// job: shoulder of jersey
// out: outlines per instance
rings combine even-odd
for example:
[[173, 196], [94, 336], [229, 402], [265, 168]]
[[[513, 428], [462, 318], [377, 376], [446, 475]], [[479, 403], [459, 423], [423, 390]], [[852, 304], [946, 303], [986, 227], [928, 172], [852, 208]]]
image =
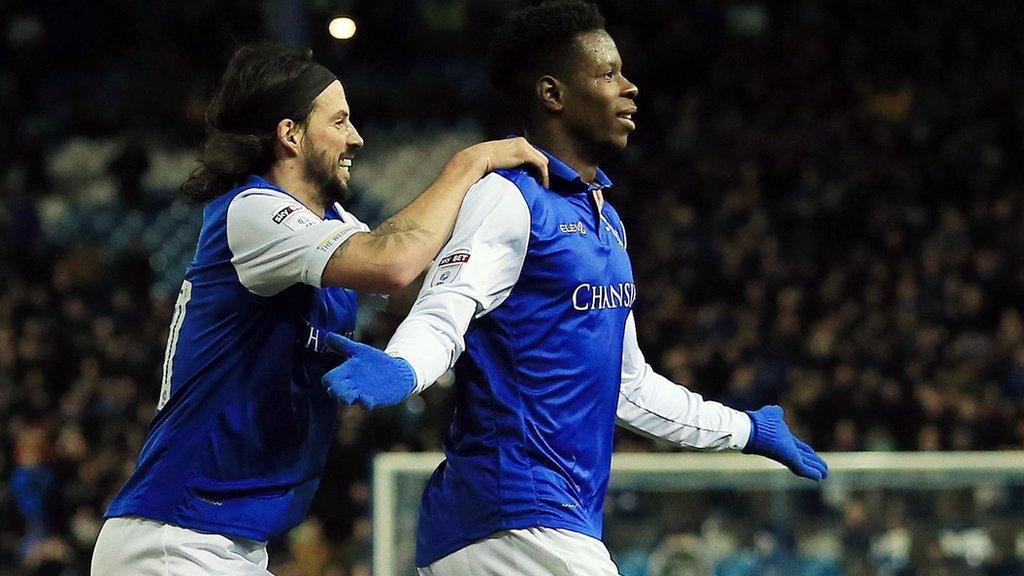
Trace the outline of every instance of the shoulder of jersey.
[[250, 198], [269, 197], [282, 201], [295, 200], [287, 194], [274, 189], [255, 187], [249, 187], [247, 188], [237, 188], [230, 191], [213, 200], [211, 204], [215, 204], [225, 207], [235, 205], [235, 200], [244, 200]]
[[276, 189], [257, 187], [250, 187], [239, 190], [237, 196], [251, 196], [262, 195], [291, 200], [298, 203], [296, 199], [288, 194]]
[[525, 187], [540, 187], [541, 185], [530, 171], [523, 167], [515, 167], [517, 168], [495, 170], [492, 174], [498, 175], [508, 180], [521, 189]]

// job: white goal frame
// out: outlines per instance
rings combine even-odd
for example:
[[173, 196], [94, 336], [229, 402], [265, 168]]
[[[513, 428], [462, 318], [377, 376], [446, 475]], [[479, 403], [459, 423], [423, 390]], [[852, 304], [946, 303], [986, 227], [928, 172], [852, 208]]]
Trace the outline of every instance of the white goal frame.
[[[645, 489], [657, 491], [713, 485], [717, 488], [755, 489], [820, 488], [839, 484], [852, 487], [914, 487], [976, 485], [978, 474], [1004, 475], [1018, 473], [1024, 482], [1024, 451], [996, 452], [862, 452], [821, 454], [829, 465], [830, 477], [825, 483], [815, 486], [792, 475], [781, 465], [766, 459], [735, 453], [621, 453], [613, 456], [611, 486], [616, 486], [616, 478], [641, 475]], [[443, 459], [442, 453], [382, 453], [375, 457], [373, 475], [373, 573], [377, 576], [398, 576], [394, 553], [396, 506], [394, 483], [397, 476], [411, 474], [427, 477]]]

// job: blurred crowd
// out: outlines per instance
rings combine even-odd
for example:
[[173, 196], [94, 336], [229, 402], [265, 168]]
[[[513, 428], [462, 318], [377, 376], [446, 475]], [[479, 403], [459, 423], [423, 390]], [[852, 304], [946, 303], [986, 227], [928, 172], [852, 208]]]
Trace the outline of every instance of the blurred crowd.
[[1016, 576], [1024, 573], [1024, 562], [1020, 557], [1024, 543], [1024, 533], [1019, 524], [1021, 496], [995, 484], [968, 489], [930, 482], [931, 494], [922, 499], [919, 488], [862, 489], [826, 488], [820, 494], [795, 490], [781, 503], [769, 493], [748, 490], [742, 493], [720, 488], [680, 494], [613, 492], [611, 502], [616, 510], [616, 526], [608, 528], [605, 539], [618, 558], [622, 576], [755, 576], [788, 574], [794, 576], [895, 576], [899, 575]]
[[[624, 217], [638, 285], [636, 312], [642, 349], [656, 370], [712, 399], [745, 409], [781, 402], [794, 427], [819, 451], [1024, 450], [1024, 135], [1024, 47], [1019, 34], [1024, 12], [1019, 4], [942, 0], [904, 4], [885, 3], [653, 1], [638, 4], [624, 0], [600, 3], [623, 57], [626, 75], [640, 86], [638, 130], [628, 151], [605, 166], [616, 185], [607, 197]], [[90, 49], [68, 61], [62, 31], [88, 34], [85, 2], [69, 2], [71, 15], [15, 3], [0, 5], [5, 27], [0, 56], [0, 199], [0, 547], [0, 575], [84, 575], [105, 504], [130, 471], [153, 414], [172, 301], [153, 285], [164, 270], [147, 243], [128, 236], [113, 249], [105, 234], [79, 234], [58, 217], [86, 193], [55, 177], [52, 152], [73, 136], [115, 139], [139, 133], [192, 154], [209, 90], [235, 40], [267, 36], [242, 7], [219, 26], [238, 25], [236, 37], [226, 33], [191, 1], [171, 13], [134, 9], [142, 30], [101, 43], [73, 42]], [[370, 575], [369, 469], [373, 454], [385, 450], [437, 450], [450, 418], [450, 391], [444, 382], [402, 406], [373, 414], [347, 408], [311, 518], [272, 547], [272, 568], [279, 575]], [[444, 69], [434, 81], [451, 105], [442, 110], [378, 93], [413, 50], [407, 43], [325, 51], [353, 81], [353, 110], [378, 123], [397, 117], [432, 120], [436, 131], [454, 116], [477, 118], [490, 133], [509, 129], [491, 93], [482, 98], [481, 26], [518, 3], [419, 2], [419, 16], [402, 15], [404, 28], [433, 28], [439, 38], [409, 70]], [[75, 222], [157, 222], [172, 207], [172, 196], [149, 188], [152, 149], [126, 147], [101, 168], [115, 186]], [[1019, 566], [1000, 572], [942, 567], [944, 547], [934, 547], [933, 568], [871, 564], [856, 567], [839, 561], [823, 569], [757, 565], [786, 541], [767, 531], [722, 576], [749, 574], [1016, 574]], [[635, 574], [704, 574], [699, 571], [656, 571], [677, 548], [684, 557], [696, 532], [650, 544]], [[364, 325], [363, 340], [383, 346], [395, 319], [381, 317]], [[618, 438], [622, 450], [669, 450], [663, 445], [623, 434]], [[191, 78], [165, 91], [171, 69], [194, 68]], [[752, 539], [769, 526], [752, 521], [732, 528]], [[378, 2], [375, 15], [386, 23], [395, 2]], [[166, 25], [192, 32], [169, 43]], [[447, 19], [426, 21], [431, 8]]]

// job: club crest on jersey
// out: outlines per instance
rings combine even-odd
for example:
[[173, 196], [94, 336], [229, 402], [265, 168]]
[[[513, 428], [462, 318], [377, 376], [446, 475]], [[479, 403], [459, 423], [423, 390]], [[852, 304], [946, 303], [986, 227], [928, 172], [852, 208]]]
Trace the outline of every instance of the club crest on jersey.
[[582, 221], [578, 221], [574, 223], [563, 223], [559, 225], [559, 229], [561, 233], [568, 234], [577, 233], [583, 235], [587, 235], [587, 231], [583, 222]]
[[447, 283], [453, 280], [458, 274], [464, 264], [470, 260], [470, 252], [462, 250], [447, 255], [440, 260], [430, 285], [434, 286]]

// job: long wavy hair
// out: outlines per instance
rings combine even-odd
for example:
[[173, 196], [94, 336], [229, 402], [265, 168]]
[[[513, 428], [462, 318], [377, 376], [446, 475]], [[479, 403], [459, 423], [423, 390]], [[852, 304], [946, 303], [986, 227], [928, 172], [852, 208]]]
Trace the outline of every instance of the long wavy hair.
[[[205, 117], [207, 135], [202, 143], [197, 166], [180, 188], [187, 201], [198, 204], [205, 203], [240, 185], [248, 174], [261, 174], [267, 172], [275, 160], [276, 125], [253, 128], [247, 116], [266, 95], [293, 81], [309, 67], [315, 65], [311, 49], [270, 43], [258, 43], [244, 46], [237, 50], [229, 63]], [[311, 102], [296, 113], [294, 120], [302, 126], [306, 123], [314, 106]]]

